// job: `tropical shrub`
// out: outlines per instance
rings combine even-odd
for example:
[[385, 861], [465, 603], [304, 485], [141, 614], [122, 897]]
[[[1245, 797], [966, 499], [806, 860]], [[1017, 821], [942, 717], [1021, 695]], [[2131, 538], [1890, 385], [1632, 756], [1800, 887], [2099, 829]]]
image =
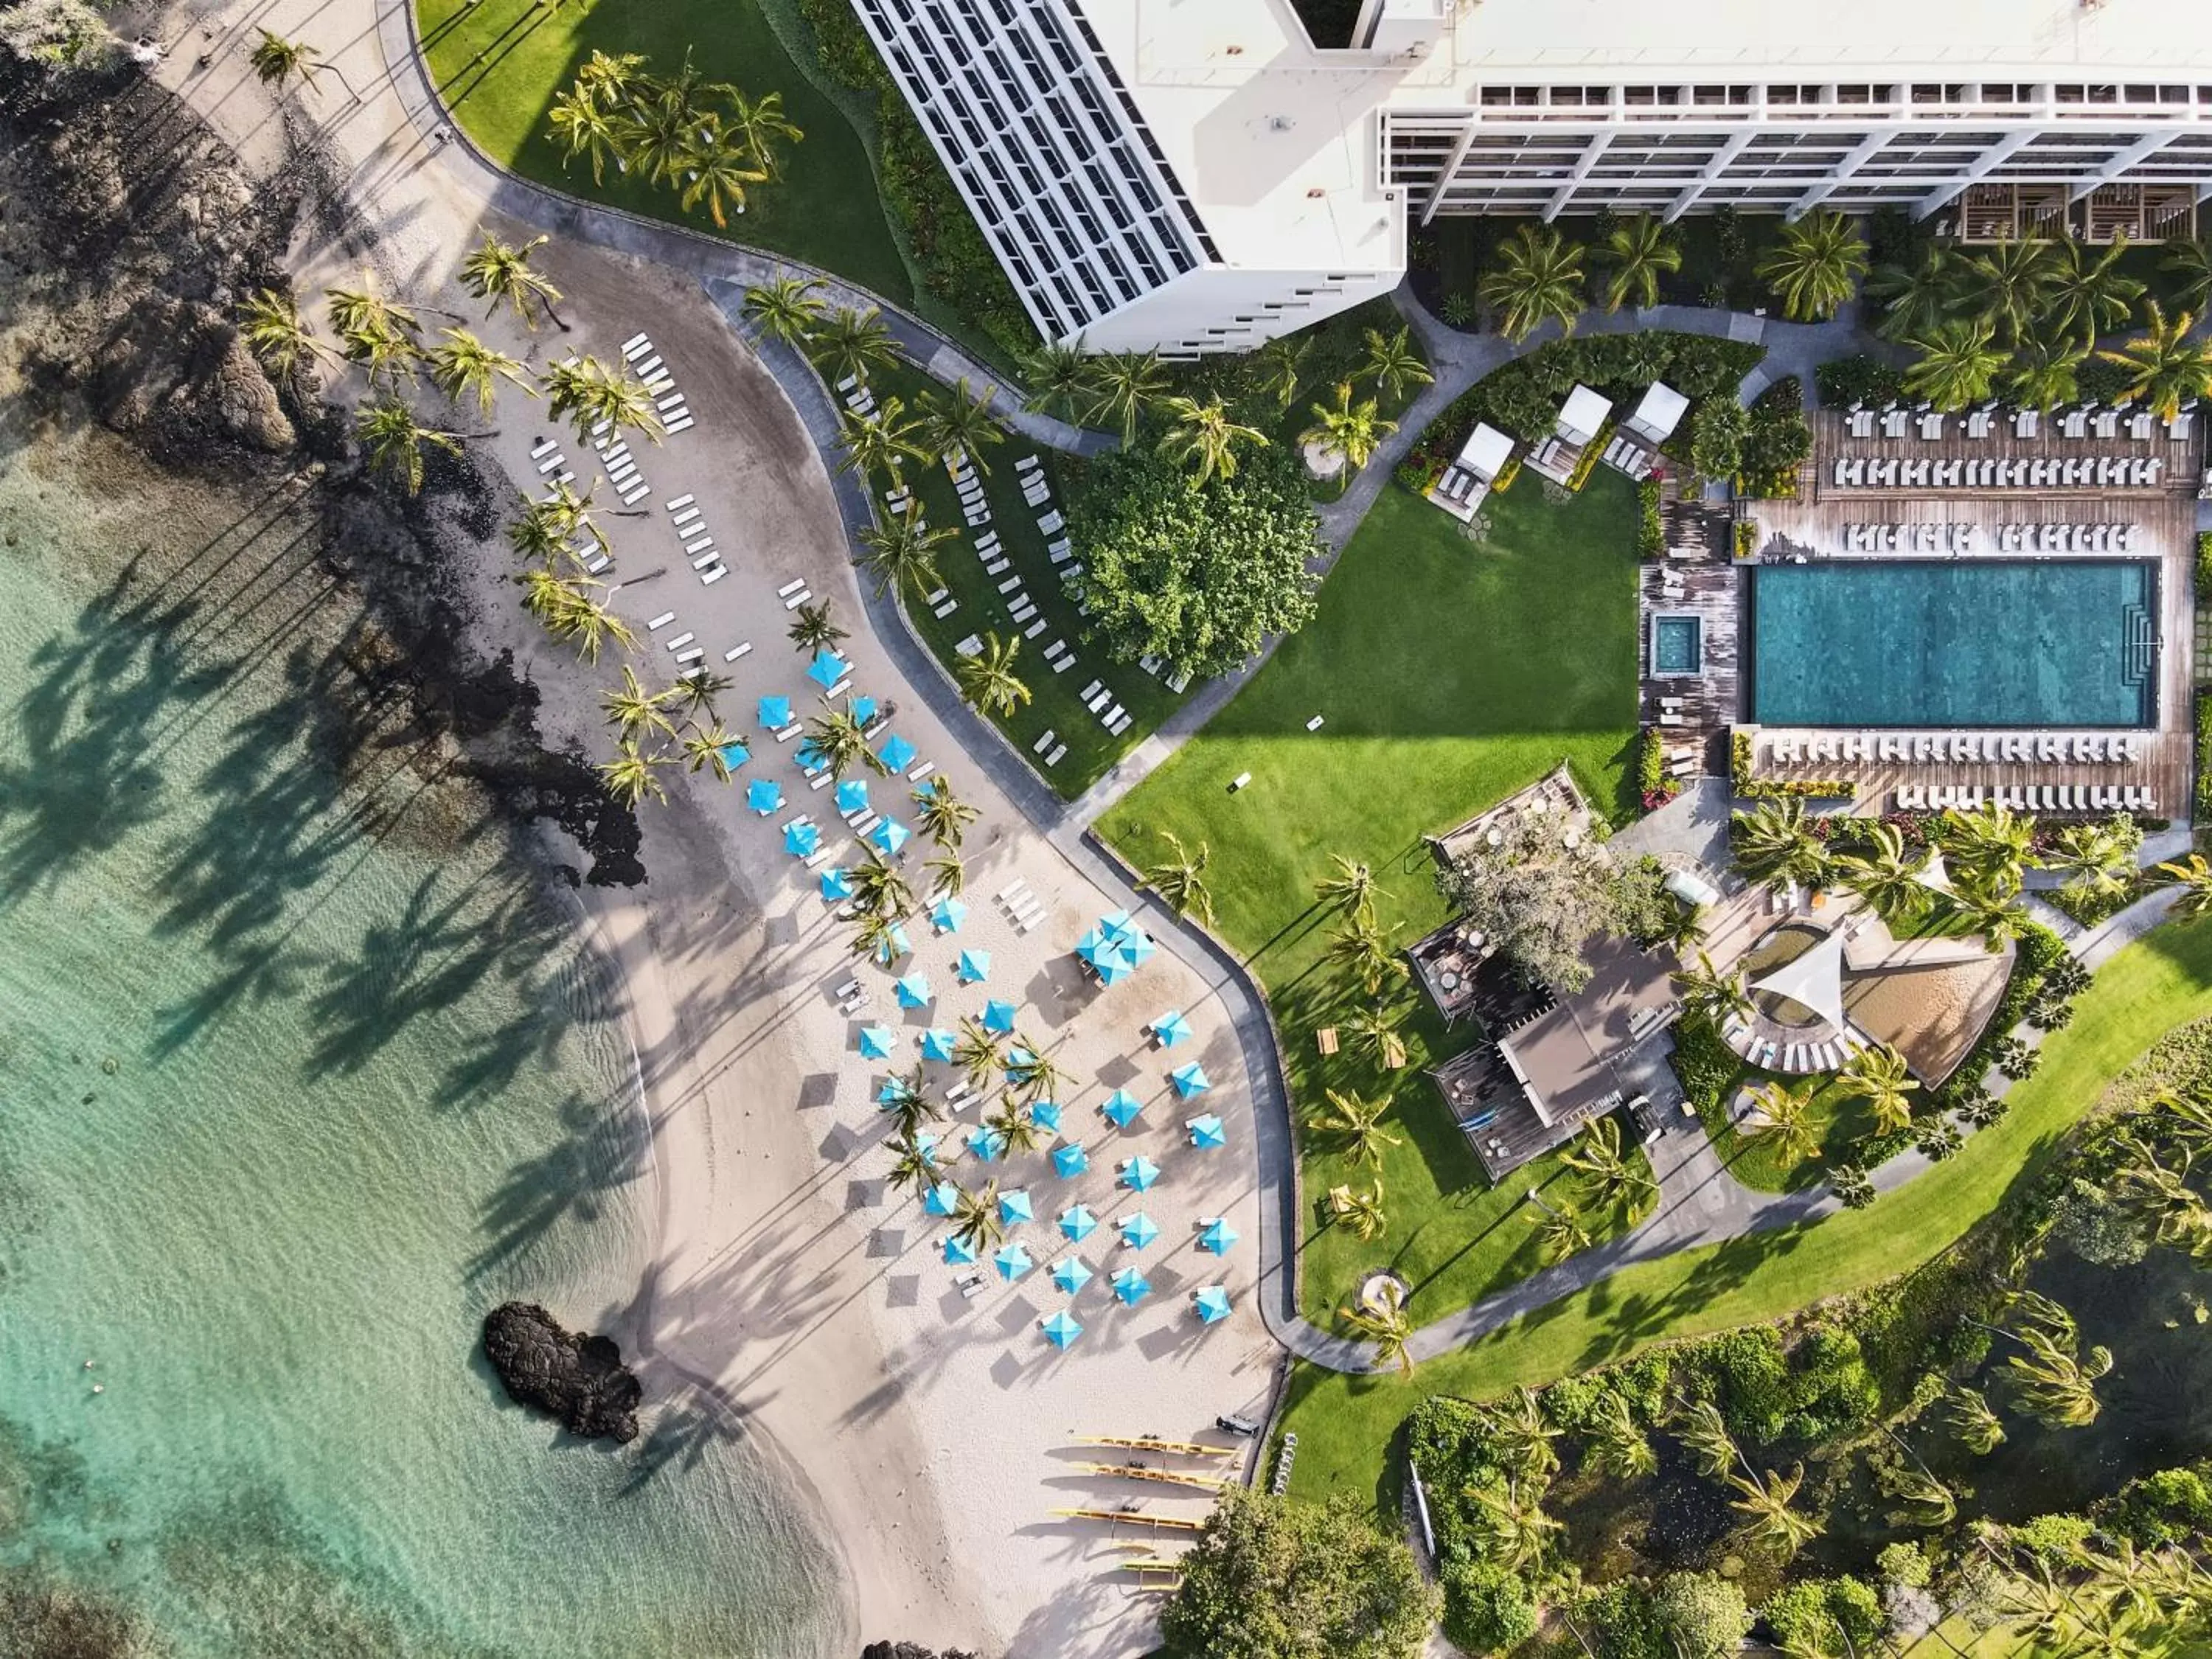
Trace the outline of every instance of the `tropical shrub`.
[[[1638, 483], [1639, 518], [1637, 550], [1640, 557], [1651, 560], [1663, 556], [1666, 545], [1662, 511], [1662, 483], [1656, 475], [1644, 479]], [[2204, 584], [2207, 593], [2212, 593], [2212, 584]], [[2203, 538], [2212, 542], [2212, 536]]]
[[2154, 1549], [2212, 1532], [2212, 1464], [2202, 1463], [2159, 1471], [2132, 1480], [2117, 1493], [2093, 1507], [2093, 1517], [2101, 1529], [2127, 1539], [2141, 1549]]
[[1672, 1028], [1674, 1044], [1671, 1063], [1689, 1101], [1703, 1113], [1721, 1107], [1742, 1073], [1743, 1061], [1729, 1048], [1714, 1023], [1701, 1012], [1684, 1015]]
[[1855, 403], [1868, 405], [1887, 404], [1903, 397], [1903, 384], [1901, 373], [1868, 354], [1860, 353], [1820, 363], [1814, 370], [1815, 390], [1820, 402], [1824, 407], [1842, 408]]
[[2195, 783], [2195, 813], [2199, 823], [2212, 819], [2212, 696], [2200, 690], [2196, 705], [2196, 750], [2197, 770]]
[[2197, 539], [2194, 567], [2196, 592], [2199, 604], [2212, 602], [2212, 531], [2199, 532]]
[[1645, 726], [1639, 738], [1638, 763], [1639, 793], [1644, 811], [1653, 811], [1675, 798], [1680, 793], [1681, 781], [1667, 774], [1665, 756], [1666, 738], [1660, 727]]
[[1536, 1632], [1539, 1613], [1525, 1577], [1486, 1562], [1456, 1562], [1441, 1574], [1445, 1604], [1443, 1628], [1446, 1636], [1464, 1653], [1473, 1655], [1503, 1653], [1516, 1647]]
[[1735, 389], [1764, 355], [1759, 346], [1711, 337], [1660, 331], [1577, 337], [1555, 341], [1501, 366], [1449, 405], [1423, 436], [1447, 457], [1455, 454], [1479, 420], [1486, 422], [1528, 444], [1551, 434], [1565, 397], [1577, 383], [1588, 385], [1619, 405], [1633, 402], [1656, 379], [1668, 383], [1697, 404]]
[[[1869, 1652], [1884, 1624], [1880, 1597], [1872, 1587], [1849, 1574], [1832, 1578], [1811, 1577], [1787, 1585], [1766, 1602], [1760, 1612], [1773, 1632], [1777, 1644], [1796, 1654]], [[1838, 1626], [1844, 1640], [1838, 1641]]]
[[1737, 480], [1740, 492], [1756, 497], [1788, 500], [1796, 494], [1796, 469], [1812, 452], [1813, 434], [1803, 411], [1803, 390], [1798, 377], [1788, 375], [1771, 386], [1751, 405], [1749, 426], [1741, 444]]
[[1996, 1060], [2011, 1031], [2027, 1015], [2027, 1010], [2050, 975], [2067, 973], [2061, 964], [2072, 962], [2063, 941], [2048, 928], [2032, 921], [2024, 921], [2017, 940], [2012, 972], [1996, 1009], [1981, 1038], [1955, 1069], [1950, 1079], [1934, 1092], [1936, 1103], [1947, 1109], [1965, 1101], [1982, 1085], [1984, 1074]]

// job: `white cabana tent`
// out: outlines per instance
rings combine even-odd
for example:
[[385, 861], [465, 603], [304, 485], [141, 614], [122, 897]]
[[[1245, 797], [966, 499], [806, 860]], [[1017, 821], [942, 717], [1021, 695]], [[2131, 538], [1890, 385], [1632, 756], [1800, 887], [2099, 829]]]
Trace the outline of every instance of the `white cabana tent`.
[[1805, 952], [1749, 984], [1749, 990], [1787, 999], [1808, 1009], [1840, 1032], [1846, 1029], [1846, 1016], [1843, 1005], [1844, 934], [1838, 928], [1830, 932]]

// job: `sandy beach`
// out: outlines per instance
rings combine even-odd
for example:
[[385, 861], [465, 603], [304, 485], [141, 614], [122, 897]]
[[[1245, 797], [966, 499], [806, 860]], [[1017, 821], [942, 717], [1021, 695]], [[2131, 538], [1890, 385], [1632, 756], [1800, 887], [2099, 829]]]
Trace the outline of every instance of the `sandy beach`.
[[[483, 322], [484, 338], [537, 364], [572, 349], [612, 361], [639, 331], [675, 373], [697, 424], [659, 446], [634, 444], [650, 495], [609, 519], [615, 605], [638, 631], [640, 678], [666, 684], [680, 633], [732, 684], [717, 701], [724, 723], [752, 748], [733, 785], [675, 774], [672, 803], [644, 807], [646, 887], [584, 893], [592, 926], [617, 963], [653, 1137], [651, 1267], [619, 1305], [572, 1311], [638, 1354], [650, 1397], [698, 1435], [752, 1434], [772, 1443], [845, 1552], [851, 1613], [843, 1647], [888, 1636], [997, 1654], [1134, 1655], [1149, 1650], [1157, 1602], [1119, 1564], [1172, 1535], [1054, 1515], [1065, 1508], [1201, 1516], [1204, 1492], [1085, 1472], [1131, 1454], [1079, 1444], [1084, 1436], [1208, 1440], [1236, 1455], [1147, 1462], [1241, 1474], [1248, 1448], [1211, 1429], [1216, 1413], [1265, 1410], [1278, 1360], [1251, 1303], [1259, 1234], [1249, 1098], [1233, 1032], [1201, 981], [1164, 949], [1110, 991], [1085, 981], [1071, 951], [1082, 928], [1117, 901], [1091, 885], [969, 763], [870, 635], [826, 473], [793, 408], [725, 318], [690, 279], [583, 248], [551, 245], [537, 259], [564, 291], [571, 334]], [[927, 1007], [899, 1008], [891, 971], [856, 962], [812, 872], [783, 849], [785, 820], [811, 813], [839, 864], [859, 855], [827, 789], [816, 791], [754, 715], [760, 697], [788, 696], [802, 718], [823, 702], [787, 639], [783, 587], [796, 580], [836, 606], [856, 691], [877, 699], [895, 730], [981, 812], [966, 839], [969, 915], [957, 934], [910, 921], [914, 951], [895, 968], [929, 978]], [[372, 264], [398, 297], [476, 313], [451, 277], [483, 227], [523, 241], [449, 174], [388, 94], [367, 0], [315, 8], [289, 3], [202, 12], [168, 27], [167, 80], [264, 165], [277, 126], [244, 60], [253, 26], [307, 35], [367, 94], [358, 109], [330, 94], [328, 132], [349, 164], [355, 234], [293, 250], [302, 299]], [[953, 1180], [1026, 1192], [1036, 1219], [1011, 1229], [1036, 1265], [1011, 1285], [992, 1272], [971, 1297], [940, 1255], [946, 1227], [889, 1188], [878, 1085], [917, 1061], [919, 1032], [981, 1013], [988, 997], [1015, 1004], [1018, 1024], [1068, 1073], [1060, 1139], [1087, 1148], [1089, 1171], [1061, 1179], [1044, 1148], [986, 1164], [963, 1147], [975, 1108], [938, 1125]], [[543, 693], [543, 731], [606, 753], [598, 695], [619, 678], [618, 653], [589, 670], [521, 615], [503, 543], [478, 547], [470, 577], [486, 653], [508, 648]], [[578, 440], [510, 391], [476, 457], [534, 483], [533, 447], [550, 435], [603, 507], [618, 505]], [[664, 503], [690, 495], [730, 566], [710, 587], [691, 571]], [[1171, 1008], [1188, 1017], [1193, 1037], [1163, 1054], [1143, 1028]], [[870, 779], [876, 809], [912, 823], [908, 781]], [[744, 787], [757, 775], [777, 781], [787, 805], [766, 817], [747, 811]], [[1169, 1069], [1194, 1060], [1213, 1087], [1187, 1105], [1170, 1088]], [[1225, 1149], [1194, 1148], [1185, 1119], [1207, 1110], [1224, 1120]], [[1097, 1276], [1072, 1296], [1053, 1286], [1047, 1269], [1073, 1255]], [[1163, 1173], [1141, 1197], [1118, 1184], [1116, 1165], [1141, 1155]], [[1085, 1329], [1065, 1353], [1044, 1340], [1039, 1322], [1065, 1309]], [[1110, 1296], [1108, 1275], [1134, 1265], [1152, 1287], [1134, 1307]], [[1222, 1256], [1196, 1248], [1200, 1223], [1220, 1218], [1242, 1238]], [[1079, 1244], [1064, 1239], [1054, 1218], [1079, 1203], [1102, 1224]], [[1142, 1211], [1159, 1236], [1141, 1250], [1121, 1243], [1114, 1222]], [[1221, 1285], [1232, 1315], [1201, 1326], [1192, 1294]], [[888, 1060], [861, 1056], [859, 1029], [880, 1022], [896, 1039]], [[1126, 1132], [1098, 1115], [1117, 1088], [1143, 1103]], [[984, 983], [955, 981], [961, 949], [990, 954]], [[849, 1018], [834, 992], [857, 976], [870, 1000]], [[1000, 894], [1043, 910], [1025, 929]], [[919, 840], [905, 862], [923, 889]]]

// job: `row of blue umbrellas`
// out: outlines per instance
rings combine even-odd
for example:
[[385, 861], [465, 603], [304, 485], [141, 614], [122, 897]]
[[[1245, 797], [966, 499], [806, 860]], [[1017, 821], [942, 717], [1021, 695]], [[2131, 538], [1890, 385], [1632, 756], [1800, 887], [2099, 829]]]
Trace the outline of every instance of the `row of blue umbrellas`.
[[1133, 921], [1125, 909], [1103, 916], [1080, 937], [1074, 953], [1097, 973], [1103, 982], [1110, 986], [1127, 977], [1158, 949], [1156, 943]]
[[[1057, 1349], [1066, 1350], [1082, 1335], [1085, 1327], [1063, 1308], [1040, 1321], [1039, 1328], [1048, 1341]], [[1200, 1289], [1194, 1294], [1191, 1305], [1202, 1324], [1209, 1326], [1230, 1316], [1231, 1304], [1225, 1285], [1211, 1285]], [[1150, 1284], [1139, 1277], [1126, 1289], [1118, 1274], [1114, 1285], [1115, 1296], [1131, 1306], [1151, 1291]]]

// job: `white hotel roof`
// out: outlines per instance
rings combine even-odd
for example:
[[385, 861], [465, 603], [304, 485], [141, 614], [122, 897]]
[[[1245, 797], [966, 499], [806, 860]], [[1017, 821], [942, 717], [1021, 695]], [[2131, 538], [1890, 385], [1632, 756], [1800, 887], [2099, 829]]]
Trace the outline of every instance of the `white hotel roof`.
[[[2089, 76], [2153, 81], [2212, 77], [2212, 4], [2204, 0], [2112, 0], [2093, 10], [2073, 0], [1852, 0], [1849, 5], [1791, 5], [1781, 0], [1482, 0], [1462, 5], [1444, 39], [1419, 61], [1395, 60], [1373, 52], [1316, 52], [1287, 0], [1066, 0], [1090, 21], [1230, 264], [1261, 268], [1371, 270], [1401, 262], [1393, 209], [1377, 183], [1376, 108], [1466, 109], [1482, 82], [2004, 80]], [[1668, 112], [1694, 119], [1694, 106]]]

